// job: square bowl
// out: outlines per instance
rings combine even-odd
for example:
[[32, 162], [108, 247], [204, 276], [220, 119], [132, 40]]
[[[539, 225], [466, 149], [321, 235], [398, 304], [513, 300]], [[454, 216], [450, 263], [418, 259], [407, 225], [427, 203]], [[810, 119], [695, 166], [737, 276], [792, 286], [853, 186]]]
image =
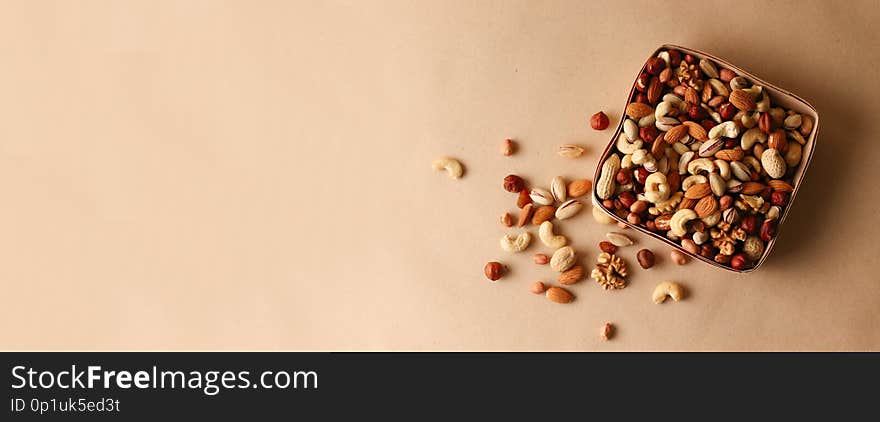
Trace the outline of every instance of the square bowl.
[[[738, 273], [744, 273], [754, 271], [762, 265], [769, 255], [778, 238], [786, 218], [794, 204], [796, 195], [803, 183], [805, 174], [811, 160], [819, 127], [819, 117], [815, 108], [801, 97], [767, 82], [725, 60], [700, 51], [680, 46], [666, 44], [657, 48], [648, 58], [638, 73], [627, 98], [626, 107], [631, 103], [639, 92], [637, 85], [642, 74], [647, 72], [648, 61], [663, 51], [678, 50], [684, 55], [691, 55], [698, 61], [704, 59], [714, 62], [717, 69], [728, 69], [745, 78], [753, 85], [763, 86], [763, 93], [768, 93], [771, 100], [771, 107], [781, 107], [811, 118], [813, 122], [812, 130], [804, 139], [801, 157], [796, 169], [791, 176], [792, 191], [776, 222], [776, 233], [769, 242], [765, 242], [763, 252], [758, 259], [752, 260], [752, 264], [749, 268], [737, 269], [695, 253], [689, 252], [677, 241], [671, 239], [661, 233], [649, 230], [643, 225], [630, 223], [627, 219], [604, 206], [597, 192], [603, 164], [617, 150], [616, 141], [624, 129], [624, 122], [628, 119], [625, 112], [621, 117], [620, 122], [609, 143], [602, 154], [595, 172], [592, 193], [593, 204], [616, 221], [620, 222], [635, 230], [669, 245], [694, 259], [708, 263], [714, 266]], [[677, 172], [678, 163], [668, 163], [670, 171]], [[664, 132], [658, 132], [662, 136]], [[663, 140], [656, 138], [658, 142]]]

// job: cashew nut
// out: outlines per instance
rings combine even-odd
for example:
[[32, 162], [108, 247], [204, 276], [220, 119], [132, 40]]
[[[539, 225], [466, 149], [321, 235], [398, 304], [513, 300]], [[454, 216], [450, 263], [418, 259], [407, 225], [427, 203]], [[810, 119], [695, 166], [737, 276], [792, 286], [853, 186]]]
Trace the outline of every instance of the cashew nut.
[[751, 114], [745, 112], [741, 112], [743, 113], [740, 120], [744, 127], [750, 129], [756, 126], [757, 124], [760, 113], [756, 112]]
[[761, 100], [756, 103], [756, 107], [755, 111], [760, 112], [765, 112], [769, 110], [770, 108], [770, 99], [768, 94], [764, 93], [762, 96]]
[[804, 137], [797, 131], [791, 130], [793, 131], [787, 131], [788, 136], [795, 140], [798, 144], [803, 145], [805, 145], [806, 141]]
[[690, 175], [684, 179], [681, 183], [681, 189], [684, 191], [688, 190], [692, 186], [696, 184], [707, 183], [708, 179], [702, 175]]
[[617, 139], [616, 147], [621, 153], [626, 154], [633, 154], [635, 151], [640, 149], [643, 145], [643, 141], [637, 138], [634, 140], [628, 139], [628, 135], [624, 133], [620, 133]]
[[646, 178], [644, 186], [645, 189], [644, 194], [646, 199], [651, 202], [656, 204], [657, 203], [666, 200], [670, 194], [670, 187], [667, 181], [666, 175], [662, 173], [653, 173]]
[[500, 243], [503, 250], [510, 252], [520, 252], [526, 249], [529, 245], [531, 241], [531, 234], [528, 232], [522, 232], [517, 235], [511, 234], [506, 234], [501, 238]]
[[729, 180], [731, 176], [731, 171], [729, 163], [726, 160], [716, 159], [714, 162], [719, 171], [718, 172], [721, 177], [725, 180]]
[[707, 158], [699, 158], [691, 161], [687, 166], [688, 173], [693, 174], [697, 174], [703, 171], [710, 172], [714, 171], [715, 167], [714, 163], [711, 159]]
[[719, 76], [718, 70], [713, 62], [707, 59], [700, 59], [698, 65], [701, 70], [707, 77], [712, 78], [718, 78]]
[[599, 179], [596, 183], [596, 194], [601, 199], [609, 199], [614, 193], [615, 179], [620, 167], [620, 157], [615, 153], [608, 157], [603, 164]]
[[694, 158], [695, 154], [693, 151], [687, 151], [680, 155], [679, 164], [679, 174], [683, 175], [687, 173], [687, 167], [690, 162]]
[[741, 141], [741, 146], [744, 151], [747, 151], [753, 147], [756, 142], [763, 143], [767, 141], [767, 135], [757, 127], [753, 127], [745, 132], [742, 136]]
[[655, 204], [655, 206], [648, 209], [649, 214], [654, 215], [659, 215], [664, 214], [670, 212], [676, 208], [681, 201], [683, 197], [683, 192], [677, 191], [670, 196], [667, 200], [661, 201]]
[[678, 108], [679, 112], [687, 112], [691, 106], [685, 102], [682, 98], [673, 93], [667, 93], [662, 97], [662, 101], [672, 103], [674, 107]]
[[775, 107], [767, 111], [774, 123], [778, 126], [782, 125], [786, 116], [784, 108], [779, 107]]
[[690, 221], [698, 218], [698, 216], [694, 210], [685, 208], [677, 211], [673, 215], [669, 221], [670, 231], [677, 236], [684, 236], [687, 232], [687, 223]]
[[660, 102], [657, 106], [654, 112], [655, 121], [658, 121], [666, 116], [673, 110], [679, 108], [676, 104], [670, 101], [666, 101], [664, 98], [664, 101]]
[[648, 161], [653, 159], [653, 157], [647, 150], [643, 149], [638, 149], [632, 152], [632, 162], [637, 165], [642, 165]]
[[567, 244], [567, 238], [562, 235], [555, 235], [553, 231], [553, 223], [549, 221], [544, 221], [539, 228], [539, 237], [542, 243], [546, 246], [555, 249], [561, 248]]
[[453, 179], [458, 179], [462, 176], [463, 172], [463, 167], [461, 163], [457, 160], [453, 158], [449, 157], [442, 157], [433, 161], [432, 168], [439, 171], [443, 170], [447, 171], [449, 177]]
[[732, 138], [736, 138], [739, 134], [739, 128], [734, 121], [727, 121], [711, 128], [708, 133], [709, 140], [715, 139], [721, 137]]
[[660, 304], [668, 297], [672, 298], [676, 302], [682, 299], [685, 293], [683, 287], [679, 284], [673, 281], [666, 281], [658, 284], [655, 288], [652, 294], [652, 299], [655, 304]]

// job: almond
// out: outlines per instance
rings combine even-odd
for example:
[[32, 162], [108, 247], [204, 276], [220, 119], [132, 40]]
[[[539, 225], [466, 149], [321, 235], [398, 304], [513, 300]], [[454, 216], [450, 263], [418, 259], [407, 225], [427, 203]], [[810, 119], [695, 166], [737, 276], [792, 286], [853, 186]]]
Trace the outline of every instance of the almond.
[[694, 210], [700, 218], [704, 218], [716, 211], [718, 208], [718, 203], [714, 196], [708, 195], [698, 201], [695, 206]]
[[552, 219], [556, 211], [556, 207], [551, 205], [546, 206], [541, 206], [536, 209], [532, 218], [532, 223], [539, 226], [544, 222]]
[[584, 195], [588, 193], [592, 186], [592, 182], [588, 179], [581, 179], [570, 182], [568, 186], [568, 195], [573, 198], [579, 197]]
[[686, 121], [682, 124], [688, 127], [688, 134], [692, 137], [700, 141], [704, 141], [708, 140], [708, 135], [706, 130], [703, 126], [696, 122], [690, 121]]
[[737, 161], [741, 160], [744, 156], [744, 151], [740, 148], [736, 148], [732, 149], [727, 149], [719, 151], [715, 153], [715, 158], [721, 159], [727, 161]]
[[742, 189], [739, 193], [749, 195], [754, 195], [760, 193], [767, 187], [761, 183], [752, 181], [748, 181], [741, 184]]
[[528, 189], [523, 189], [523, 190], [519, 192], [519, 195], [517, 201], [517, 207], [521, 209], [526, 205], [532, 203], [531, 197], [530, 197]]
[[701, 101], [702, 100], [703, 103], [706, 103], [710, 101], [712, 97], [713, 93], [711, 88], [711, 84], [707, 83], [703, 86]]
[[642, 103], [634, 102], [627, 105], [626, 110], [626, 115], [632, 118], [636, 119], [647, 116], [654, 113], [654, 109], [650, 105]]
[[518, 217], [517, 227], [523, 227], [528, 221], [532, 213], [534, 207], [532, 203], [527, 203], [529, 204], [524, 205], [520, 212], [519, 219]]
[[685, 192], [684, 197], [687, 198], [699, 199], [711, 194], [711, 188], [709, 183], [698, 183], [689, 187]]
[[564, 285], [570, 285], [576, 283], [581, 280], [584, 276], [584, 269], [581, 265], [577, 265], [566, 271], [560, 274], [557, 280], [558, 283]]
[[648, 89], [646, 94], [649, 102], [653, 104], [657, 102], [660, 98], [663, 90], [663, 86], [660, 81], [657, 77], [652, 77], [649, 83]]
[[699, 104], [700, 100], [699, 95], [695, 89], [688, 87], [685, 92], [684, 98], [686, 103], [693, 105]]
[[773, 179], [773, 180], [768, 181], [768, 185], [775, 191], [782, 192], [793, 192], [794, 188], [791, 184], [781, 180], [777, 180]]
[[670, 144], [674, 144], [684, 138], [684, 137], [689, 131], [688, 126], [684, 125], [679, 125], [674, 127], [665, 133], [664, 138], [665, 141]]
[[658, 135], [651, 145], [651, 154], [658, 160], [664, 157], [666, 149], [669, 145], [662, 141], [660, 135]]
[[573, 300], [574, 296], [570, 292], [563, 288], [554, 286], [547, 289], [546, 294], [546, 298], [552, 302], [564, 304], [569, 303]]
[[695, 198], [683, 198], [679, 204], [678, 207], [679, 210], [684, 209], [693, 209], [699, 200]]
[[744, 111], [751, 111], [756, 108], [756, 104], [755, 100], [752, 95], [748, 92], [741, 89], [736, 89], [732, 91], [729, 97], [729, 101], [738, 109]]

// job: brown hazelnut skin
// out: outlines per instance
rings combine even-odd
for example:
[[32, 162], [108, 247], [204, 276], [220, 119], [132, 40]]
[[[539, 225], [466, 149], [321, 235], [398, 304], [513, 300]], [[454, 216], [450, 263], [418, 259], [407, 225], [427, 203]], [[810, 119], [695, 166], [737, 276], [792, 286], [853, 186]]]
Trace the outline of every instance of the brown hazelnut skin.
[[637, 260], [640, 266], [644, 269], [648, 269], [654, 266], [655, 261], [655, 257], [653, 252], [648, 249], [640, 249], [637, 254]]
[[651, 75], [648, 73], [641, 73], [637, 79], [636, 88], [639, 92], [645, 92], [650, 82]]
[[638, 184], [644, 185], [645, 182], [650, 173], [648, 170], [642, 167], [638, 167], [634, 172], [635, 179]]
[[668, 51], [670, 58], [670, 62], [671, 66], [679, 66], [681, 62], [682, 58], [681, 52], [678, 50], [668, 50]]
[[716, 124], [714, 121], [710, 120], [702, 120], [700, 123], [701, 126], [708, 131], [712, 129]]
[[656, 231], [656, 226], [653, 220], [647, 220], [645, 223], [646, 228], [651, 231]]
[[684, 57], [684, 60], [686, 63], [691, 65], [696, 64], [697, 61], [695, 57], [690, 54], [686, 54]]
[[689, 109], [688, 114], [691, 119], [695, 121], [706, 119], [708, 115], [705, 109], [699, 105], [691, 105]]
[[734, 201], [733, 200], [732, 196], [728, 195], [723, 195], [719, 200], [719, 207], [721, 211], [727, 210], [728, 209], [732, 206]]
[[486, 277], [491, 281], [495, 281], [501, 278], [504, 271], [504, 267], [502, 263], [496, 262], [488, 262], [484, 268], [484, 272]]
[[616, 253], [617, 249], [615, 245], [608, 241], [600, 241], [598, 247], [599, 245], [600, 250], [607, 253], [612, 254]]
[[776, 222], [772, 220], [765, 220], [761, 226], [760, 233], [760, 237], [763, 241], [768, 242], [774, 238], [776, 234]]
[[627, 221], [631, 224], [636, 225], [640, 224], [641, 220], [641, 219], [638, 214], [630, 212], [627, 216]]
[[627, 169], [621, 168], [618, 172], [615, 179], [617, 183], [622, 184], [627, 184], [631, 182], [633, 177], [631, 169]]
[[634, 102], [645, 103], [643, 104], [648, 104], [648, 100], [647, 96], [643, 93], [637, 93], [634, 98]]
[[721, 116], [723, 120], [729, 120], [735, 115], [737, 111], [735, 107], [729, 102], [725, 102], [719, 106], [718, 111]]
[[718, 253], [714, 258], [714, 261], [718, 263], [725, 264], [729, 264], [731, 260], [731, 256]]
[[643, 127], [639, 129], [639, 136], [644, 142], [648, 143], [653, 141], [657, 136], [659, 132], [655, 125], [651, 125], [649, 126]]
[[771, 193], [771, 204], [778, 206], [784, 206], [787, 204], [789, 197], [788, 193], [779, 191]]
[[714, 259], [714, 257], [717, 253], [717, 249], [710, 245], [706, 244], [705, 244], [701, 246], [701, 248], [700, 255], [706, 258], [710, 259]]
[[603, 207], [607, 208], [605, 209], [613, 210], [615, 207], [615, 201], [611, 199], [604, 199], [602, 203]]
[[590, 122], [592, 129], [600, 131], [607, 129], [610, 123], [607, 115], [603, 112], [599, 111], [592, 116]]
[[521, 192], [524, 188], [525, 184], [524, 180], [520, 177], [516, 175], [509, 175], [504, 178], [503, 185], [505, 190], [509, 192], [516, 193]]
[[637, 197], [633, 193], [628, 191], [624, 191], [619, 194], [618, 198], [623, 208], [629, 209], [637, 200]]
[[662, 70], [666, 68], [666, 62], [662, 59], [658, 57], [653, 57], [647, 60], [646, 66], [646, 70], [649, 74], [654, 75], [659, 75]]
[[750, 266], [749, 258], [743, 253], [737, 253], [732, 256], [730, 260], [729, 265], [733, 268], [737, 270], [741, 270], [746, 268]]
[[741, 219], [740, 227], [749, 234], [755, 234], [758, 228], [758, 224], [757, 217], [753, 214], [745, 216]]
[[737, 76], [735, 72], [731, 70], [726, 68], [722, 68], [719, 72], [719, 79], [723, 81], [728, 83], [734, 78]]

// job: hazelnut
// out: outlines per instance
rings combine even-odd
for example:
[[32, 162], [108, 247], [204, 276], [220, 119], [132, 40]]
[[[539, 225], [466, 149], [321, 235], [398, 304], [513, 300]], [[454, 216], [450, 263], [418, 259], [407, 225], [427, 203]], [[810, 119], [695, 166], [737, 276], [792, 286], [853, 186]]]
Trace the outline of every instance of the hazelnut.
[[750, 266], [749, 258], [743, 253], [738, 253], [732, 256], [729, 263], [731, 267], [735, 269], [740, 270], [744, 269]]
[[501, 263], [497, 262], [489, 262], [485, 265], [484, 270], [485, 275], [490, 281], [495, 281], [501, 278], [504, 271], [504, 267]]
[[644, 269], [648, 269], [654, 266], [655, 261], [655, 257], [652, 251], [648, 249], [640, 249], [637, 254], [637, 259], [640, 266]]
[[503, 186], [505, 190], [509, 192], [516, 193], [523, 191], [525, 184], [524, 180], [520, 177], [516, 175], [509, 175], [504, 178]]
[[672, 261], [678, 265], [685, 265], [688, 261], [688, 256], [683, 253], [677, 250], [672, 250], [670, 253], [670, 257]]
[[599, 242], [599, 247], [602, 251], [607, 253], [612, 254], [616, 253], [617, 249], [615, 245], [608, 241], [603, 241]]
[[635, 179], [638, 184], [644, 185], [645, 182], [650, 173], [648, 170], [642, 167], [638, 167], [634, 172]]
[[731, 255], [718, 254], [714, 256], [714, 261], [721, 264], [728, 264], [731, 260]]
[[615, 201], [612, 199], [606, 199], [602, 201], [602, 203], [603, 207], [609, 210], [611, 210], [615, 209]]
[[608, 116], [603, 112], [601, 111], [594, 114], [591, 118], [590, 123], [592, 128], [599, 131], [604, 130], [608, 127], [610, 122]]
[[617, 183], [622, 185], [630, 183], [632, 180], [632, 171], [629, 169], [621, 168], [618, 172], [615, 179]]
[[646, 228], [650, 231], [656, 231], [657, 229], [653, 220], [649, 220], [645, 222], [645, 224]]
[[549, 262], [550, 258], [545, 254], [538, 253], [533, 256], [533, 260], [535, 264], [540, 265], [545, 265]]
[[699, 105], [691, 105], [688, 111], [688, 114], [691, 119], [696, 121], [706, 119], [708, 115], [705, 109]]
[[658, 136], [659, 132], [655, 125], [649, 125], [639, 129], [639, 136], [645, 143], [653, 142], [656, 138]]
[[684, 56], [684, 60], [687, 64], [692, 65], [696, 64], [697, 63], [697, 59], [693, 56], [691, 54], [687, 54]]
[[636, 196], [632, 192], [624, 191], [619, 194], [618, 198], [622, 207], [622, 208], [629, 209], [637, 200]]
[[741, 228], [749, 234], [755, 234], [758, 228], [758, 224], [757, 217], [753, 214], [749, 214], [751, 215], [744, 216], [740, 224], [740, 228]]
[[724, 147], [726, 149], [732, 149], [736, 147], [739, 143], [740, 142], [736, 139], [730, 138], [731, 139], [726, 139]]
[[648, 202], [644, 200], [637, 200], [637, 201], [633, 203], [630, 207], [630, 212], [638, 214], [641, 214], [648, 210]]
[[636, 225], [640, 224], [641, 220], [638, 214], [637, 214], [630, 212], [627, 216], [627, 221], [631, 224]]
[[706, 130], [708, 131], [712, 129], [716, 124], [714, 121], [710, 120], [706, 119], [708, 120], [704, 120], [700, 121], [700, 125]]
[[535, 294], [539, 294], [544, 293], [546, 289], [546, 285], [543, 282], [537, 281], [533, 283], [532, 283], [530, 287], [530, 291]]
[[771, 204], [782, 207], [786, 205], [788, 201], [789, 195], [785, 192], [778, 191], [771, 194]]
[[718, 111], [723, 120], [731, 120], [737, 112], [736, 108], [729, 102], [725, 102], [718, 107]]
[[714, 257], [717, 253], [717, 249], [709, 244], [705, 244], [701, 246], [701, 248], [700, 255], [706, 258], [710, 259], [714, 259]]
[[774, 238], [776, 234], [776, 221], [767, 219], [769, 220], [764, 221], [761, 226], [760, 233], [760, 238], [766, 242], [768, 242]]
[[659, 75], [666, 67], [666, 62], [662, 59], [658, 57], [653, 57], [647, 60], [646, 66], [646, 70], [649, 74], [654, 75]]

